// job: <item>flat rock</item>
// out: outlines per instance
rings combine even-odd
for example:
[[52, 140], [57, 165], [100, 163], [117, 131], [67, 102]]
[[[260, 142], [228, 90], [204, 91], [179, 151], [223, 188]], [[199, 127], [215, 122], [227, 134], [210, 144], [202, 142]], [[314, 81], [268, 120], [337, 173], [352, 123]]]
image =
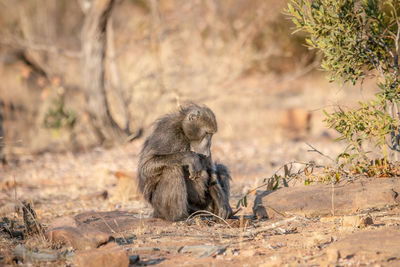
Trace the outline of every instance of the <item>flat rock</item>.
[[83, 250], [87, 249], [96, 248], [102, 245], [107, 243], [111, 238], [110, 234], [95, 230], [91, 230], [66, 226], [64, 227], [60, 227], [52, 229], [46, 232], [46, 236], [49, 241], [60, 244], [64, 244], [72, 247], [79, 250]]
[[303, 216], [311, 217], [333, 215], [346, 215], [351, 214], [358, 210], [373, 208], [381, 208], [387, 206], [399, 205], [400, 201], [400, 178], [366, 178], [357, 180], [353, 182], [341, 182], [333, 186], [331, 185], [320, 184], [297, 187], [286, 187], [273, 191], [267, 191], [259, 192], [254, 202], [253, 211], [256, 216], [260, 216], [272, 218], [281, 216], [285, 214], [297, 214]]
[[113, 239], [114, 235], [142, 227], [147, 227], [150, 225], [153, 227], [165, 227], [169, 223], [160, 219], [152, 218], [140, 218], [138, 214], [129, 212], [121, 211], [99, 212], [90, 211], [71, 217], [69, 216], [57, 218], [49, 224], [49, 229], [46, 233], [46, 236], [49, 241], [67, 245], [79, 250], [90, 249], [96, 248], [107, 243]]
[[79, 227], [86, 228], [95, 229], [102, 232], [111, 234], [120, 233], [145, 226], [151, 225], [152, 226], [164, 227], [170, 225], [170, 223], [166, 221], [160, 219], [154, 218], [140, 218], [139, 214], [130, 212], [122, 211], [98, 212], [90, 211], [75, 216], [74, 218], [77, 223]]
[[400, 258], [400, 228], [395, 229], [383, 228], [384, 229], [364, 230], [353, 233], [336, 242], [332, 243], [326, 250], [328, 257], [331, 253], [336, 255], [334, 257], [330, 256], [329, 260], [335, 260], [338, 258], [344, 258], [359, 257], [365, 259], [373, 259], [386, 261], [390, 259]]
[[62, 216], [64, 217], [59, 217], [55, 219], [50, 223], [48, 227], [49, 229], [53, 229], [61, 227], [78, 227], [78, 223], [77, 222], [73, 217], [69, 216]]
[[75, 252], [75, 258], [77, 266], [82, 267], [106, 267], [110, 266], [117, 267], [125, 267], [129, 266], [130, 260], [127, 254], [127, 251], [115, 243], [108, 243], [108, 244], [99, 248]]

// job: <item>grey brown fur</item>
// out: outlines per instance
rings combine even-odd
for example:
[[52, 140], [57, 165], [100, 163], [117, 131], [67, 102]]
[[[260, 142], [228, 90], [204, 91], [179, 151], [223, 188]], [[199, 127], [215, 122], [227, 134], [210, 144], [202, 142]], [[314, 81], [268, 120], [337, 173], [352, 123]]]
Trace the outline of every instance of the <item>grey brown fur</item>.
[[173, 221], [181, 220], [197, 210], [208, 210], [223, 218], [228, 218], [233, 214], [229, 204], [230, 176], [226, 166], [219, 164], [215, 164], [212, 160], [210, 150], [212, 136], [217, 130], [217, 125], [214, 113], [208, 107], [190, 104], [181, 108], [178, 112], [166, 115], [155, 122], [154, 132], [146, 139], [141, 152], [138, 169], [139, 181], [139, 187], [145, 198], [154, 207], [154, 216]]

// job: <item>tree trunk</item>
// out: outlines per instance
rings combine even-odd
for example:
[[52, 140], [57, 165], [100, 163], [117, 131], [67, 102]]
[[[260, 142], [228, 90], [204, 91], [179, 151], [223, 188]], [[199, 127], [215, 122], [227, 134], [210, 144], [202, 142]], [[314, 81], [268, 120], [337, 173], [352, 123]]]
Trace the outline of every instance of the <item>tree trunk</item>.
[[4, 137], [3, 126], [3, 115], [2, 115], [4, 111], [4, 104], [2, 100], [0, 98], [0, 163], [2, 163], [4, 165], [6, 163], [6, 159], [4, 154], [3, 153], [3, 149], [5, 145]]
[[106, 53], [107, 33], [107, 22], [111, 14], [112, 9], [116, 0], [93, 0], [89, 9], [85, 17], [81, 38], [82, 44], [82, 57], [83, 77], [84, 87], [87, 104], [87, 110], [96, 133], [102, 142], [113, 143], [120, 142], [126, 139], [129, 134], [127, 129], [121, 129], [111, 116], [107, 100], [105, 86], [105, 67], [104, 65]]

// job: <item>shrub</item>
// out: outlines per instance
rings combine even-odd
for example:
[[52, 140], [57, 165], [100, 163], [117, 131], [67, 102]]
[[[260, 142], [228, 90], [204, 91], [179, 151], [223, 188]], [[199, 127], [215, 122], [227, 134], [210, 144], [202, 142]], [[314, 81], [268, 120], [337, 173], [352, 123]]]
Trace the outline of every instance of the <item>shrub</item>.
[[366, 141], [370, 141], [380, 148], [386, 161], [386, 144], [395, 151], [400, 151], [399, 140], [399, 106], [400, 102], [399, 69], [398, 57], [399, 53], [400, 20], [398, 16], [400, 9], [400, 1], [391, 0], [290, 0], [286, 13], [291, 16], [297, 31], [301, 30], [307, 33], [306, 43], [310, 48], [318, 50], [322, 55], [321, 67], [328, 72], [331, 81], [348, 82], [355, 83], [368, 77], [374, 77], [380, 90], [373, 101], [359, 102], [359, 108], [355, 110], [341, 109], [331, 114], [326, 113], [328, 126], [334, 129], [340, 134], [340, 139], [348, 140], [349, 146], [339, 157], [346, 158], [352, 160], [356, 158], [367, 159], [362, 144]]

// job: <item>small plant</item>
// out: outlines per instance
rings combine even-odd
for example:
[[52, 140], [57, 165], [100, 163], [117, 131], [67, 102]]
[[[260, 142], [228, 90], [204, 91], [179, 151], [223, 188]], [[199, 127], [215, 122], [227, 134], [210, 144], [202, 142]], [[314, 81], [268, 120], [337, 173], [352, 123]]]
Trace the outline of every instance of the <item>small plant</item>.
[[76, 120], [77, 116], [76, 116], [75, 112], [66, 109], [63, 101], [62, 98], [57, 98], [53, 99], [52, 105], [46, 113], [43, 121], [44, 127], [56, 130], [58, 130], [65, 127], [71, 129], [74, 127]]
[[[299, 178], [301, 174], [306, 173], [310, 173], [316, 167], [322, 167], [320, 166], [315, 166], [315, 163], [311, 162], [307, 163], [291, 162], [284, 165], [277, 169], [277, 170], [271, 177], [263, 179], [262, 184], [253, 189], [249, 190], [237, 203], [236, 208], [243, 207], [247, 207], [247, 195], [254, 195], [259, 188], [266, 187], [266, 190], [276, 190], [281, 185], [288, 188], [288, 182], [293, 179]], [[299, 164], [303, 164], [305, 165], [304, 169], [301, 169], [296, 172], [292, 172], [293, 166], [294, 163]], [[283, 175], [279, 174], [283, 168]]]
[[338, 159], [344, 158], [350, 161], [356, 160], [369, 161], [362, 146], [365, 141], [371, 142], [381, 150], [385, 163], [387, 156], [387, 143], [392, 150], [400, 151], [399, 118], [400, 91], [399, 76], [399, 54], [400, 20], [398, 16], [400, 9], [400, 1], [394, 0], [291, 0], [285, 13], [291, 16], [297, 31], [302, 30], [308, 34], [306, 42], [309, 47], [320, 51], [323, 55], [321, 67], [328, 72], [331, 81], [348, 82], [355, 83], [368, 77], [375, 77], [380, 90], [373, 101], [359, 102], [359, 108], [355, 110], [345, 110], [341, 109], [331, 114], [326, 113], [326, 121], [329, 127], [334, 129], [341, 135], [339, 140], [346, 140], [349, 144], [345, 151], [339, 155]]
[[397, 131], [399, 122], [398, 119], [391, 117], [388, 113], [381, 110], [380, 102], [374, 100], [366, 103], [359, 102], [359, 108], [355, 110], [343, 110], [339, 108], [339, 111], [329, 114], [325, 111], [327, 117], [325, 120], [330, 128], [336, 129], [335, 130], [342, 135], [336, 140], [346, 140], [349, 144], [343, 152], [338, 155], [338, 160], [343, 159], [348, 162], [352, 162], [356, 158], [359, 160], [368, 161], [367, 153], [363, 148], [363, 144], [367, 142], [371, 143], [380, 149], [385, 159], [387, 158], [386, 142], [386, 138], [391, 132], [395, 130]]

